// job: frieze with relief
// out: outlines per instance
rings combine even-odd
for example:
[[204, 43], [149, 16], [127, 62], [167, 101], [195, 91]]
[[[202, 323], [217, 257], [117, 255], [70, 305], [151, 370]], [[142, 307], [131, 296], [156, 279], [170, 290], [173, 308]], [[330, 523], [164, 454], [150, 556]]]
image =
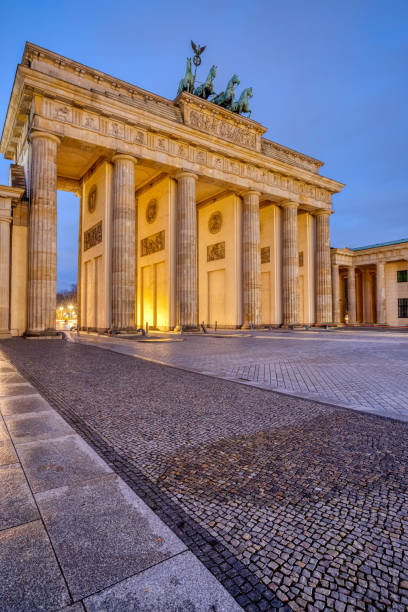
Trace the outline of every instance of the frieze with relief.
[[207, 246], [207, 262], [223, 259], [225, 258], [225, 241], [224, 241], [210, 245]]
[[84, 251], [85, 251], [93, 247], [102, 242], [102, 220], [84, 232]]
[[[87, 111], [56, 102], [44, 96], [42, 112], [43, 116], [89, 129], [96, 132], [145, 146], [149, 148], [168, 153], [215, 168], [220, 171], [247, 177], [252, 180], [257, 181], [261, 180], [267, 184], [320, 201], [331, 204], [331, 193], [326, 189], [287, 177], [277, 172], [264, 169], [236, 160], [208, 153], [203, 150], [189, 152], [191, 149], [188, 144], [180, 141], [172, 142], [163, 137], [159, 137], [132, 125], [125, 125], [119, 120], [113, 121], [101, 116], [91, 114]], [[205, 109], [191, 108], [192, 104], [186, 104], [186, 109], [184, 115], [185, 123], [202, 130], [251, 148], [257, 149], [257, 140], [260, 136], [257, 129], [251, 132], [245, 125], [241, 126], [216, 117]], [[32, 127], [35, 127], [36, 118], [34, 118]]]
[[161, 231], [154, 234], [141, 240], [141, 257], [153, 254], [159, 251], [164, 250], [165, 246], [165, 230], [161, 230]]
[[250, 148], [256, 148], [256, 135], [244, 128], [242, 128], [227, 121], [220, 120], [208, 113], [201, 113], [195, 110], [191, 110], [188, 116], [187, 124], [200, 130], [240, 145]]

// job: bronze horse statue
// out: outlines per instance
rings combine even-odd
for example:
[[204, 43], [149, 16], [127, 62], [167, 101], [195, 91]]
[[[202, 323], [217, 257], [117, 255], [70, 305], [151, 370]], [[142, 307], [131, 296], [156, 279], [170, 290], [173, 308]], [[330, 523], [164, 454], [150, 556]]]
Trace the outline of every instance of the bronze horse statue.
[[238, 76], [235, 73], [231, 78], [228, 83], [225, 91], [215, 96], [215, 97], [212, 101], [214, 103], [230, 110], [233, 102], [235, 93], [234, 88], [235, 85], [239, 85], [240, 83]]
[[193, 93], [197, 96], [202, 98], [207, 99], [214, 93], [213, 83], [213, 79], [214, 79], [216, 75], [216, 71], [217, 67], [213, 65], [210, 70], [206, 80], [204, 83], [195, 88]]
[[240, 96], [238, 101], [233, 102], [231, 109], [234, 112], [239, 114], [244, 113], [249, 113], [249, 118], [251, 115], [251, 111], [249, 108], [249, 98], [253, 98], [252, 86], [243, 90]]
[[195, 77], [192, 73], [191, 66], [191, 58], [187, 58], [186, 67], [186, 72], [184, 78], [180, 80], [178, 89], [177, 94], [178, 95], [185, 91], [190, 92], [188, 93], [193, 93]]

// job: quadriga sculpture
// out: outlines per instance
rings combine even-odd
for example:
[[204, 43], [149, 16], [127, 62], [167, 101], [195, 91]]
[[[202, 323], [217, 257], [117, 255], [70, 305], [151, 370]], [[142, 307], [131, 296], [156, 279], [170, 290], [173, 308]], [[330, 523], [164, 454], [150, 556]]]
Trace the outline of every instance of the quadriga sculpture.
[[234, 112], [240, 114], [244, 112], [249, 114], [249, 118], [251, 115], [251, 111], [249, 108], [249, 98], [253, 97], [252, 86], [243, 90], [240, 96], [238, 101], [233, 102], [231, 109]]
[[186, 72], [184, 78], [180, 80], [179, 86], [177, 92], [177, 96], [184, 91], [186, 91], [189, 93], [193, 93], [195, 79], [192, 73], [191, 66], [191, 58], [187, 58], [186, 67]]
[[212, 101], [216, 104], [221, 106], [229, 110], [230, 110], [234, 99], [235, 92], [234, 87], [240, 84], [240, 82], [238, 77], [235, 73], [231, 78], [228, 83], [225, 91], [217, 95]]
[[207, 99], [214, 93], [213, 81], [216, 76], [216, 72], [217, 66], [213, 65], [210, 70], [206, 80], [204, 83], [195, 88], [193, 93], [197, 96], [202, 98]]

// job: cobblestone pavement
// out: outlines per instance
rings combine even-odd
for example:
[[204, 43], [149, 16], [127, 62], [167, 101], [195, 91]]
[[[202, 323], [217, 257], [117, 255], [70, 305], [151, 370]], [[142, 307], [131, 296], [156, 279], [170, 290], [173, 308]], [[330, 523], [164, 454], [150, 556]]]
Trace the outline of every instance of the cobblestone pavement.
[[130, 344], [129, 353], [173, 365], [295, 395], [315, 399], [372, 413], [408, 421], [408, 334], [403, 332], [359, 331], [276, 331], [260, 331], [249, 334], [235, 333], [229, 337], [189, 336], [185, 335], [183, 342], [150, 343], [81, 335], [81, 341], [102, 344], [110, 346]]
[[290, 608], [296, 610], [406, 610], [408, 606], [407, 423], [287, 396], [163, 366], [82, 344], [14, 339], [1, 342], [1, 348], [40, 391], [179, 536], [247, 611]]

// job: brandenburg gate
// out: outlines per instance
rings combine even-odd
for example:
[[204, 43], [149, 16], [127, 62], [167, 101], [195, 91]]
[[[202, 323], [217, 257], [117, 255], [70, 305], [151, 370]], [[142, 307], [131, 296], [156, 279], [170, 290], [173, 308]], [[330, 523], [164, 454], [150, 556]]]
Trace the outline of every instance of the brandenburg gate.
[[[80, 199], [78, 285], [81, 329], [128, 331], [146, 324], [164, 330], [197, 328], [199, 322], [229, 328], [332, 323], [332, 300], [330, 243], [331, 196], [341, 190], [343, 185], [320, 174], [322, 162], [264, 138], [266, 128], [239, 112], [240, 106], [227, 108], [195, 93], [187, 86], [171, 101], [27, 42], [17, 69], [1, 141], [1, 153], [11, 161], [9, 186], [0, 187], [0, 329], [2, 333], [41, 335], [55, 332], [57, 259], [57, 190], [73, 191]], [[237, 85], [232, 79], [226, 90]]]

